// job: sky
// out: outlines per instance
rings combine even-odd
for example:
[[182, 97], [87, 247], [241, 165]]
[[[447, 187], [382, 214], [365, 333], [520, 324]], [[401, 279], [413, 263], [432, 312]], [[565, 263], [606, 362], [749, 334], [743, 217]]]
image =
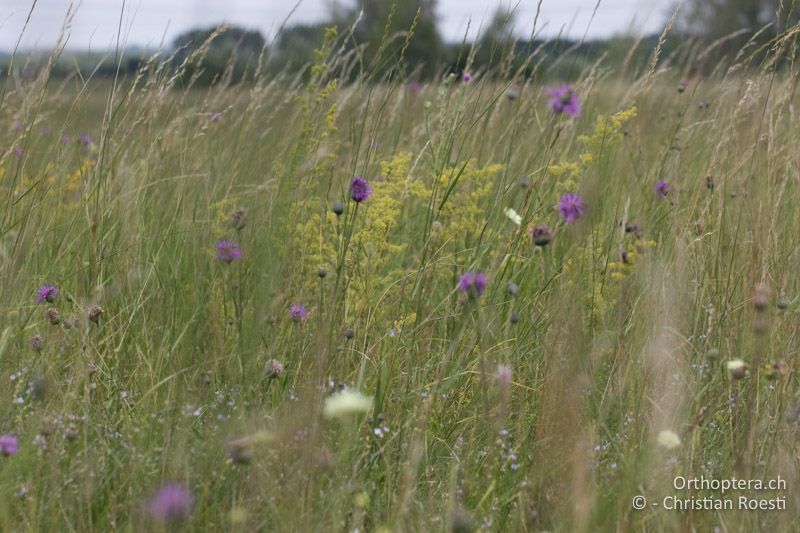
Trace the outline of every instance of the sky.
[[[21, 34], [20, 49], [51, 48], [56, 44], [71, 5], [75, 10], [68, 31], [67, 48], [74, 50], [106, 50], [115, 46], [121, 19], [125, 45], [156, 49], [162, 42], [168, 45], [181, 32], [199, 26], [211, 26], [224, 21], [262, 31], [267, 36], [273, 35], [292, 10], [297, 0], [125, 0], [123, 9], [123, 0], [38, 0], [26, 29], [22, 34], [33, 0], [0, 0], [0, 50], [11, 51]], [[597, 0], [542, 0], [540, 20], [537, 26], [543, 36], [552, 36], [561, 32], [572, 37], [581, 37], [588, 30], [588, 37], [605, 37], [622, 33], [651, 33], [661, 30], [674, 0], [602, 0], [593, 21], [589, 25]], [[448, 41], [461, 41], [470, 22], [472, 38], [482, 24], [490, 20], [498, 7], [508, 5], [510, 0], [438, 0], [437, 14], [441, 31]], [[302, 0], [289, 19], [290, 23], [307, 23], [325, 20], [331, 0]], [[518, 33], [524, 37], [530, 34], [539, 0], [511, 0], [516, 7]], [[356, 0], [339, 0], [346, 5]]]

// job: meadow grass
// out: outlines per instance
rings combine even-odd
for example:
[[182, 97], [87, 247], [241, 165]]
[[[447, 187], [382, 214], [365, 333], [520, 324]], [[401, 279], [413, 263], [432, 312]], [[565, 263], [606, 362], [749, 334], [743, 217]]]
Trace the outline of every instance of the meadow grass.
[[[710, 79], [692, 78], [683, 91], [675, 68], [655, 67], [631, 79], [599, 65], [574, 85], [584, 110], [579, 118], [552, 112], [543, 85], [520, 79], [503, 82], [478, 72], [468, 84], [450, 76], [429, 84], [336, 82], [343, 63], [330, 38], [305, 79], [260, 77], [253, 86], [181, 89], [159, 60], [143, 66], [137, 79], [111, 82], [7, 78], [0, 105], [2, 186], [0, 372], [0, 433], [18, 437], [18, 452], [0, 458], [0, 531], [136, 531], [181, 528], [198, 531], [712, 531], [795, 530], [799, 516], [797, 342], [800, 209], [796, 68], [737, 70]], [[664, 510], [662, 498], [724, 497], [718, 491], [674, 489], [675, 476], [786, 480], [786, 490], [728, 493], [785, 499], [786, 511]], [[181, 483], [193, 496], [192, 512], [183, 524], [154, 522], [148, 500], [164, 482]], [[333, 408], [367, 412], [324, 417], [324, 405], [346, 388], [373, 399]], [[568, 224], [555, 206], [571, 192], [585, 199], [584, 216]], [[481, 294], [458, 290], [461, 274], [483, 271], [489, 284]], [[214, 258], [218, 241], [234, 240], [243, 256], [228, 263]], [[348, 188], [354, 176], [368, 179], [371, 198], [355, 203]], [[36, 302], [37, 289], [47, 283], [61, 290], [54, 302]], [[546, 223], [552, 242], [535, 246], [529, 229]], [[291, 305], [304, 305], [309, 317], [290, 318]], [[658, 505], [635, 511], [636, 494]], [[655, 192], [659, 180], [669, 185], [665, 196]]]

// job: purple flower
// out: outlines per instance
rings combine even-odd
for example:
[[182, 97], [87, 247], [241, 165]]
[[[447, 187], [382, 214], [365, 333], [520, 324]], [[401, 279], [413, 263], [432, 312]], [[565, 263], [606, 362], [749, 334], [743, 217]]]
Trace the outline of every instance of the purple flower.
[[215, 259], [229, 264], [234, 261], [238, 260], [242, 257], [242, 253], [237, 243], [230, 240], [223, 240], [216, 243], [216, 251]]
[[18, 132], [22, 130], [23, 129], [23, 125], [19, 120], [15, 120], [12, 124], [11, 129], [12, 132]]
[[372, 188], [367, 180], [357, 175], [351, 182], [350, 186], [351, 198], [358, 203], [368, 200], [372, 193]]
[[661, 180], [656, 183], [654, 190], [658, 195], [661, 199], [666, 198], [669, 191], [670, 185], [665, 180]]
[[209, 121], [214, 122], [218, 122], [222, 120], [223, 118], [223, 113], [221, 112], [214, 112], [209, 114]]
[[420, 82], [415, 80], [412, 80], [412, 81], [408, 83], [408, 89], [410, 93], [415, 94], [415, 95], [420, 93], [422, 89], [422, 86]]
[[486, 289], [488, 282], [486, 275], [481, 272], [476, 272], [472, 271], [461, 275], [460, 280], [458, 285], [458, 289], [466, 294], [471, 298], [480, 297]]
[[60, 293], [59, 289], [51, 284], [46, 284], [38, 289], [36, 297], [36, 302], [37, 304], [45, 302], [50, 303], [56, 300]]
[[557, 208], [567, 223], [572, 223], [582, 217], [585, 211], [585, 205], [582, 198], [578, 195], [574, 194], [564, 194], [561, 198]]
[[268, 378], [272, 379], [276, 379], [282, 375], [284, 368], [281, 362], [276, 359], [272, 359], [266, 366], [266, 373]]
[[171, 483], [162, 486], [151, 498], [148, 503], [147, 508], [148, 514], [155, 520], [167, 523], [172, 523], [181, 522], [187, 519], [191, 513], [194, 502], [194, 498], [190, 491], [181, 484]]
[[551, 98], [549, 104], [550, 108], [557, 114], [565, 113], [573, 117], [579, 117], [581, 113], [581, 104], [577, 94], [571, 86], [567, 85], [563, 85], [558, 87], [545, 89], [547, 93]]
[[65, 134], [63, 134], [61, 138], [61, 143], [65, 145], [66, 145], [69, 143], [70, 139], [69, 135]]
[[463, 83], [468, 84], [472, 81], [472, 75], [468, 72], [464, 72], [462, 76], [462, 79]]
[[24, 155], [24, 151], [22, 147], [18, 146], [15, 146], [13, 150], [15, 157], [20, 158]]
[[78, 139], [80, 143], [84, 145], [85, 147], [89, 147], [93, 143], [93, 139], [91, 135], [87, 134], [81, 134]]
[[11, 434], [8, 434], [0, 436], [0, 454], [7, 457], [16, 454], [18, 451], [18, 440], [16, 436]]
[[290, 306], [289, 314], [289, 318], [297, 322], [304, 322], [308, 319], [309, 315], [308, 309], [304, 306], [300, 304], [294, 304]]

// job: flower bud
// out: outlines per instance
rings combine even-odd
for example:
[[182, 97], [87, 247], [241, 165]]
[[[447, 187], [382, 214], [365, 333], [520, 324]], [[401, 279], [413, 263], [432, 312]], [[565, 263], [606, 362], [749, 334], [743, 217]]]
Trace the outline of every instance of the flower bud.
[[88, 312], [88, 317], [91, 322], [95, 324], [99, 324], [99, 320], [104, 311], [103, 312], [103, 308], [98, 305], [93, 305]]
[[48, 308], [45, 312], [45, 318], [53, 325], [59, 325], [61, 321], [60, 316], [57, 310], [53, 308]]
[[547, 225], [543, 224], [542, 225], [534, 226], [531, 230], [531, 237], [535, 245], [541, 247], [545, 246], [551, 242], [552, 238], [552, 233], [550, 229]]

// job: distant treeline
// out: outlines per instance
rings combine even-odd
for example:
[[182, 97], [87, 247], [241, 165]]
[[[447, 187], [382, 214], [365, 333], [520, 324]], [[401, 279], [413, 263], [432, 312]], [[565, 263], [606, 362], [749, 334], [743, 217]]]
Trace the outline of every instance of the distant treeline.
[[[460, 75], [468, 71], [474, 75], [535, 77], [566, 80], [577, 79], [585, 69], [602, 59], [605, 65], [626, 66], [632, 72], [646, 67], [652, 59], [659, 36], [655, 35], [639, 39], [623, 37], [582, 42], [568, 39], [519, 41], [485, 51], [475, 43], [445, 44], [439, 47], [437, 57], [411, 58], [375, 66], [375, 75], [394, 76], [421, 81], [450, 73]], [[308, 76], [310, 67], [315, 62], [315, 52], [322, 44], [323, 26], [288, 27], [269, 47], [261, 34], [237, 28], [196, 30], [177, 38], [173, 47], [160, 53], [157, 61], [168, 61], [170, 72], [180, 72], [180, 83], [206, 86], [222, 81], [233, 83], [251, 82], [257, 75]], [[72, 76], [95, 78], [131, 77], [152, 60], [156, 51], [143, 50], [124, 53], [120, 59], [111, 53], [64, 52], [51, 68], [51, 76], [60, 79]], [[38, 76], [48, 64], [48, 55], [35, 54], [17, 54], [14, 60], [13, 74], [24, 79]], [[1, 54], [0, 59], [0, 78], [7, 75], [11, 61], [10, 54]], [[355, 77], [358, 69], [348, 69], [348, 77]]]
[[[776, 66], [793, 56], [796, 37], [791, 29], [797, 20], [796, 0], [717, 0], [713, 3], [691, 0], [665, 38], [655, 35], [638, 38], [621, 36], [605, 40], [579, 41], [567, 39], [518, 39], [513, 11], [498, 10], [474, 42], [446, 43], [441, 37], [435, 18], [436, 0], [357, 0], [357, 8], [343, 9], [334, 1], [328, 22], [283, 27], [270, 42], [259, 31], [225, 26], [196, 29], [181, 34], [167, 50], [155, 51], [128, 51], [120, 58], [114, 55], [63, 53], [50, 71], [53, 76], [107, 77], [135, 75], [145, 65], [158, 65], [161, 73], [170, 73], [178, 85], [208, 86], [217, 83], [235, 84], [254, 80], [258, 77], [284, 75], [301, 79], [312, 75], [312, 67], [325, 55], [336, 54], [334, 74], [343, 80], [357, 79], [378, 81], [393, 78], [423, 81], [450, 73], [488, 76], [572, 80], [596, 64], [615, 69], [617, 75], [638, 76], [643, 70], [667, 61], [682, 68], [686, 73], [724, 71], [730, 64], [749, 65], [774, 58]], [[32, 54], [15, 57], [13, 70], [9, 68], [10, 56], [0, 56], [4, 76], [8, 71], [19, 77], [37, 77], [50, 63], [48, 56]]]

